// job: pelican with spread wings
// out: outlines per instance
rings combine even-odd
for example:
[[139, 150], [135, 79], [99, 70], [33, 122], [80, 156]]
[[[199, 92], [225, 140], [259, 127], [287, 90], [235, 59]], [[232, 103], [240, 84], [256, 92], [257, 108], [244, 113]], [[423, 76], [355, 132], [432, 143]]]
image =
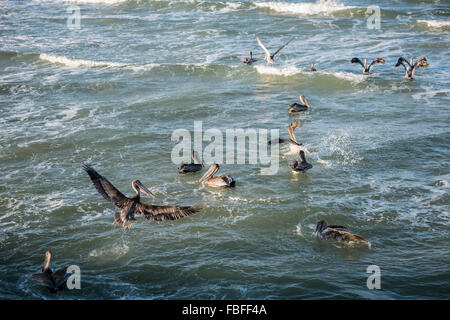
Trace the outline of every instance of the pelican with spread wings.
[[277, 54], [289, 44], [294, 38], [292, 38], [275, 52], [274, 54], [270, 54], [270, 53], [267, 48], [263, 45], [259, 37], [260, 36], [256, 36], [256, 39], [259, 45], [263, 50], [265, 52], [265, 56], [264, 60], [265, 60], [269, 63], [274, 63], [274, 58], [276, 54]]
[[376, 63], [384, 64], [386, 63], [384, 59], [380, 58], [375, 58], [368, 67], [367, 64], [367, 59], [364, 59], [364, 64], [358, 57], [357, 59], [356, 57], [351, 60], [351, 63], [359, 63], [363, 68], [363, 72], [361, 72], [365, 75], [369, 75], [371, 72]]
[[140, 196], [141, 192], [152, 197], [156, 197], [138, 180], [132, 180], [132, 188], [137, 194], [130, 198], [124, 195], [110, 183], [107, 179], [102, 176], [93, 168], [84, 164], [84, 168], [98, 192], [107, 200], [117, 206], [121, 211], [115, 213], [115, 218], [114, 223], [123, 227], [126, 231], [136, 222], [135, 215], [143, 214], [146, 219], [150, 221], [175, 220], [197, 213], [201, 210], [201, 205], [187, 206], [182, 206], [172, 205], [162, 206], [149, 204], [145, 204], [140, 201]]
[[64, 289], [64, 286], [69, 278], [71, 274], [66, 271], [71, 265], [67, 264], [63, 267], [59, 269], [54, 272], [51, 270], [50, 266], [52, 255], [51, 251], [46, 251], [44, 263], [42, 268], [42, 272], [40, 273], [33, 274], [31, 278], [33, 282], [46, 287], [51, 291], [49, 292], [55, 293], [60, 290]]
[[414, 63], [413, 62], [413, 57], [410, 58], [410, 62], [408, 62], [405, 58], [401, 57], [400, 57], [397, 62], [395, 66], [396, 67], [400, 66], [401, 65], [404, 67], [405, 71], [405, 78], [409, 80], [413, 80], [415, 72], [416, 72], [419, 67], [427, 68], [429, 65], [426, 58], [422, 57], [419, 59]]
[[309, 153], [305, 146], [304, 147], [303, 143], [299, 143], [296, 138], [294, 132], [301, 124], [300, 120], [295, 120], [289, 125], [287, 130], [288, 130], [289, 139], [280, 138], [278, 139], [272, 140], [267, 143], [270, 145], [274, 145], [279, 144], [288, 143], [290, 148], [290, 152], [295, 154], [299, 154], [300, 151], [305, 151]]

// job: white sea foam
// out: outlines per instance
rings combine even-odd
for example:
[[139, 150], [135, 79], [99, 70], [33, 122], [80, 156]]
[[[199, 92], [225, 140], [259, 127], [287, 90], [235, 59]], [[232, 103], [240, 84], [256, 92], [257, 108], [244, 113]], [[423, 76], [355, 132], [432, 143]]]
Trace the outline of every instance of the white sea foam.
[[80, 59], [69, 58], [64, 56], [60, 56], [49, 54], [41, 53], [39, 59], [47, 61], [51, 63], [64, 65], [68, 67], [75, 68], [88, 68], [86, 69], [95, 68], [124, 68], [129, 69], [135, 71], [147, 70], [152, 68], [158, 65], [152, 64], [140, 65], [136, 65], [124, 63], [103, 61], [96, 61]]
[[450, 27], [450, 21], [446, 21], [430, 20], [418, 20], [417, 22], [426, 24], [428, 26], [435, 29], [440, 29], [448, 27]]
[[328, 1], [324, 2], [320, 0], [316, 2], [306, 3], [298, 3], [276, 2], [254, 2], [253, 4], [258, 7], [263, 8], [268, 8], [274, 11], [285, 13], [290, 13], [304, 15], [316, 15], [320, 14], [324, 15], [328, 15], [334, 12], [348, 9], [355, 8], [354, 6], [347, 6], [340, 3], [336, 1]]
[[331, 72], [319, 71], [312, 73], [306, 69], [298, 68], [294, 66], [277, 67], [273, 66], [265, 65], [256, 65], [255, 68], [259, 74], [267, 75], [284, 76], [288, 77], [293, 76], [298, 74], [302, 74], [309, 77], [312, 76], [320, 76], [324, 75], [327, 76], [331, 76], [351, 82], [358, 83], [365, 80], [368, 77], [365, 77], [361, 74], [356, 74], [345, 72]]

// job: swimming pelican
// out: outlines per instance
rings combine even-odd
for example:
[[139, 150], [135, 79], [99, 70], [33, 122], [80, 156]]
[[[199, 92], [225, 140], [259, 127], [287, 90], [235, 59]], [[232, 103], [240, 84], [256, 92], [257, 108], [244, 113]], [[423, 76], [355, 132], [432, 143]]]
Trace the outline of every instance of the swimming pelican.
[[198, 153], [196, 151], [192, 151], [191, 158], [192, 158], [192, 162], [190, 163], [181, 164], [179, 171], [180, 174], [190, 173], [199, 171], [203, 168], [203, 164], [201, 162], [198, 157]]
[[280, 138], [277, 140], [273, 140], [268, 142], [269, 145], [274, 145], [278, 143], [280, 144], [284, 143], [288, 143], [290, 148], [290, 152], [297, 154], [301, 151], [305, 151], [309, 153], [305, 146], [301, 143], [298, 143], [298, 142], [294, 134], [294, 132], [301, 124], [302, 123], [298, 120], [294, 120], [288, 127], [288, 131], [289, 139]]
[[269, 63], [274, 63], [274, 58], [276, 54], [277, 54], [289, 44], [293, 39], [294, 38], [292, 38], [275, 52], [275, 53], [271, 55], [270, 53], [264, 45], [263, 45], [258, 36], [256, 36], [256, 39], [259, 45], [263, 50], [265, 52], [265, 56], [264, 60], [265, 60]]
[[249, 65], [258, 60], [254, 59], [253, 59], [252, 55], [252, 51], [250, 51], [249, 54], [249, 58], [241, 58], [241, 61], [246, 64]]
[[211, 187], [234, 187], [235, 185], [235, 179], [230, 175], [224, 175], [216, 177], [213, 177], [217, 172], [219, 169], [219, 165], [217, 164], [212, 164], [211, 166], [205, 174], [201, 177], [199, 181]]
[[142, 192], [151, 197], [156, 197], [138, 180], [132, 180], [132, 187], [136, 194], [135, 196], [130, 198], [125, 196], [117, 189], [105, 178], [88, 165], [84, 165], [84, 169], [88, 174], [98, 192], [107, 200], [111, 202], [121, 209], [121, 211], [115, 213], [115, 217], [114, 224], [120, 225], [127, 231], [135, 222], [135, 215], [143, 214], [146, 219], [150, 221], [175, 220], [191, 215], [200, 211], [202, 207], [198, 205], [192, 206], [178, 206], [174, 205], [162, 206], [141, 203], [140, 198], [140, 193]]
[[362, 63], [360, 59], [355, 57], [351, 61], [351, 63], [359, 63], [363, 68], [363, 74], [365, 75], [369, 75], [375, 65], [375, 64], [379, 63], [384, 64], [386, 63], [384, 59], [380, 58], [375, 58], [369, 66], [367, 68], [367, 59], [364, 59], [364, 63]]
[[310, 69], [310, 71], [315, 72], [313, 71], [317, 71], [315, 67], [314, 66], [314, 62], [312, 62]]
[[310, 107], [310, 106], [304, 95], [300, 95], [299, 98], [302, 104], [296, 103], [291, 104], [288, 109], [288, 113], [294, 113], [308, 110]]
[[[413, 57], [410, 58], [410, 62], [409, 62], [405, 59], [402, 57], [400, 57], [397, 62], [395, 66], [396, 67], [400, 66], [401, 65], [404, 67], [405, 71], [405, 78], [409, 80], [413, 80], [415, 72], [416, 72], [419, 67], [427, 68], [429, 65], [425, 57], [422, 57], [419, 59], [413, 64]], [[405, 65], [406, 62], [409, 65]]]
[[312, 168], [312, 165], [306, 161], [305, 155], [303, 150], [302, 149], [299, 153], [299, 157], [301, 161], [300, 164], [298, 161], [294, 160], [289, 161], [288, 165], [292, 170], [294, 172], [304, 172]]
[[356, 240], [364, 242], [368, 242], [368, 240], [349, 231], [346, 227], [340, 226], [328, 226], [326, 221], [322, 220], [317, 223], [315, 234], [319, 239], [324, 240], [348, 241], [352, 240]]
[[42, 273], [37, 273], [32, 275], [31, 279], [36, 283], [43, 286], [47, 287], [52, 293], [56, 293], [58, 290], [62, 290], [67, 281], [71, 274], [66, 272], [70, 265], [68, 264], [54, 272], [50, 268], [50, 266], [52, 255], [50, 251], [46, 251], [45, 256], [44, 264], [42, 268]]

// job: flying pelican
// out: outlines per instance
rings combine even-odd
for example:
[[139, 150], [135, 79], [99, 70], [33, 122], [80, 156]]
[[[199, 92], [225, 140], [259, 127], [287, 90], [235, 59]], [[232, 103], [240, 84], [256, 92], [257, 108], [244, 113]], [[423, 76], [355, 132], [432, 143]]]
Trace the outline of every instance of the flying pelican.
[[301, 151], [304, 151], [309, 152], [306, 148], [302, 143], [298, 143], [295, 137], [294, 133], [295, 129], [301, 125], [301, 122], [298, 120], [294, 120], [288, 127], [288, 129], [289, 139], [280, 138], [276, 140], [269, 141], [268, 145], [273, 145], [278, 143], [280, 144], [284, 143], [288, 143], [290, 148], [290, 152], [297, 154]]
[[310, 106], [304, 95], [300, 95], [299, 98], [302, 104], [296, 103], [291, 104], [288, 109], [288, 113], [294, 113], [308, 110], [310, 107]]
[[314, 62], [312, 62], [310, 69], [310, 71], [315, 72], [313, 71], [317, 71], [315, 67], [314, 66]]
[[[400, 57], [397, 62], [395, 66], [396, 67], [400, 66], [401, 65], [404, 67], [405, 71], [405, 78], [411, 81], [414, 77], [414, 75], [418, 68], [421, 67], [427, 68], [429, 65], [425, 57], [422, 57], [419, 59], [413, 64], [413, 57], [410, 58], [410, 62], [409, 62], [405, 59], [402, 57]], [[405, 65], [405, 63], [407, 64], [409, 65]]]
[[249, 65], [258, 60], [254, 59], [253, 59], [252, 55], [252, 51], [250, 51], [249, 54], [249, 58], [241, 58], [241, 61], [246, 64]]
[[297, 173], [300, 172], [304, 172], [312, 168], [312, 165], [306, 161], [305, 155], [303, 150], [300, 150], [299, 155], [299, 157], [301, 161], [300, 164], [298, 161], [294, 160], [289, 161], [288, 165], [292, 170], [292, 171]]
[[277, 54], [289, 44], [293, 39], [294, 38], [292, 38], [275, 52], [275, 53], [271, 55], [270, 53], [262, 43], [259, 38], [260, 37], [256, 36], [256, 39], [259, 45], [263, 50], [265, 52], [265, 56], [264, 60], [265, 60], [269, 63], [274, 63], [274, 60], [273, 60], [276, 54]]
[[120, 225], [127, 231], [135, 222], [135, 215], [143, 214], [146, 219], [150, 221], [175, 220], [191, 215], [200, 211], [201, 207], [200, 205], [190, 206], [178, 206], [174, 205], [170, 206], [160, 206], [141, 203], [140, 198], [140, 193], [142, 192], [151, 197], [156, 197], [138, 180], [132, 180], [132, 187], [136, 194], [134, 197], [129, 198], [124, 195], [110, 183], [107, 179], [102, 176], [90, 166], [84, 164], [84, 169], [88, 174], [98, 192], [107, 200], [111, 202], [121, 209], [121, 211], [115, 213], [115, 217], [114, 224]]
[[50, 269], [50, 266], [52, 255], [50, 251], [46, 251], [45, 256], [44, 264], [42, 268], [42, 273], [37, 273], [32, 275], [30, 279], [40, 285], [47, 287], [52, 293], [56, 293], [58, 290], [62, 290], [67, 281], [71, 274], [67, 273], [67, 269], [71, 266], [67, 264], [63, 267], [59, 269], [54, 272]]
[[201, 182], [211, 187], [234, 187], [235, 185], [235, 179], [230, 175], [224, 175], [216, 177], [212, 177], [216, 174], [219, 169], [219, 165], [217, 164], [212, 164], [211, 166], [205, 174], [200, 178], [199, 182]]
[[190, 173], [199, 171], [203, 168], [203, 164], [201, 162], [198, 157], [198, 153], [196, 151], [192, 151], [191, 158], [192, 158], [192, 162], [190, 163], [181, 164], [179, 171], [180, 174]]
[[353, 233], [346, 229], [346, 227], [340, 226], [328, 226], [326, 221], [322, 220], [317, 223], [315, 234], [319, 239], [323, 240], [327, 240], [346, 241], [356, 240], [364, 242], [369, 242], [366, 239]]
[[384, 64], [386, 63], [384, 59], [380, 58], [375, 58], [369, 66], [367, 68], [367, 59], [364, 59], [364, 63], [362, 63], [360, 59], [355, 57], [351, 61], [351, 63], [359, 63], [363, 68], [363, 74], [365, 75], [369, 75], [375, 65], [375, 64], [379, 63]]

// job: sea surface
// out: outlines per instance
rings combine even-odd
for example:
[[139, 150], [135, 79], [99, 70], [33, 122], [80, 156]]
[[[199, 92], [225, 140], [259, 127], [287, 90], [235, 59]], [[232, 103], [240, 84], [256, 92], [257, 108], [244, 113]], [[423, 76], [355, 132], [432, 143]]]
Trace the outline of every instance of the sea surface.
[[[450, 299], [450, 198], [449, 194], [450, 94], [450, 2], [425, 0], [337, 1], [253, 1], [41, 0], [19, 1], [3, 0], [0, 5], [0, 299]], [[276, 175], [260, 175], [260, 164], [222, 163], [219, 173], [233, 175], [237, 182], [234, 189], [214, 189], [198, 183], [202, 173], [180, 177], [170, 155], [177, 142], [170, 139], [175, 129], [194, 131], [194, 121], [202, 121], [203, 129], [278, 129], [281, 137], [287, 137], [287, 126], [295, 119], [303, 120], [295, 135], [308, 149], [307, 159], [314, 167], [303, 174], [293, 174], [286, 164], [297, 156], [280, 151], [280, 167]], [[154, 204], [205, 205], [200, 213], [177, 221], [149, 222], [142, 218], [127, 232], [112, 224], [115, 208], [98, 194], [81, 165], [88, 162], [125, 194], [132, 196], [131, 179], [138, 179], [156, 195], [155, 200], [144, 196], [141, 201]], [[81, 288], [52, 294], [31, 282], [30, 275], [40, 271], [46, 250], [52, 250], [54, 269], [69, 263], [81, 267]], [[369, 240], [370, 244], [323, 242], [314, 237], [315, 224], [324, 218], [329, 224], [342, 225]], [[393, 67], [400, 57], [427, 58], [430, 67], [417, 70], [414, 81], [405, 80], [403, 67]], [[376, 65], [371, 76], [363, 76], [361, 66], [349, 62], [353, 57], [386, 59], [386, 65]], [[293, 41], [268, 66], [255, 39], [256, 34], [272, 52], [293, 37]], [[290, 117], [286, 108], [302, 94], [306, 96], [311, 106], [309, 111]], [[376, 264], [381, 270], [381, 289], [367, 289], [367, 267]], [[249, 66], [240, 61], [251, 49], [258, 61]], [[372, 23], [377, 10], [366, 10], [375, 4], [380, 8], [379, 30]], [[80, 10], [79, 30], [71, 18]], [[308, 72], [313, 60], [318, 72]]]

